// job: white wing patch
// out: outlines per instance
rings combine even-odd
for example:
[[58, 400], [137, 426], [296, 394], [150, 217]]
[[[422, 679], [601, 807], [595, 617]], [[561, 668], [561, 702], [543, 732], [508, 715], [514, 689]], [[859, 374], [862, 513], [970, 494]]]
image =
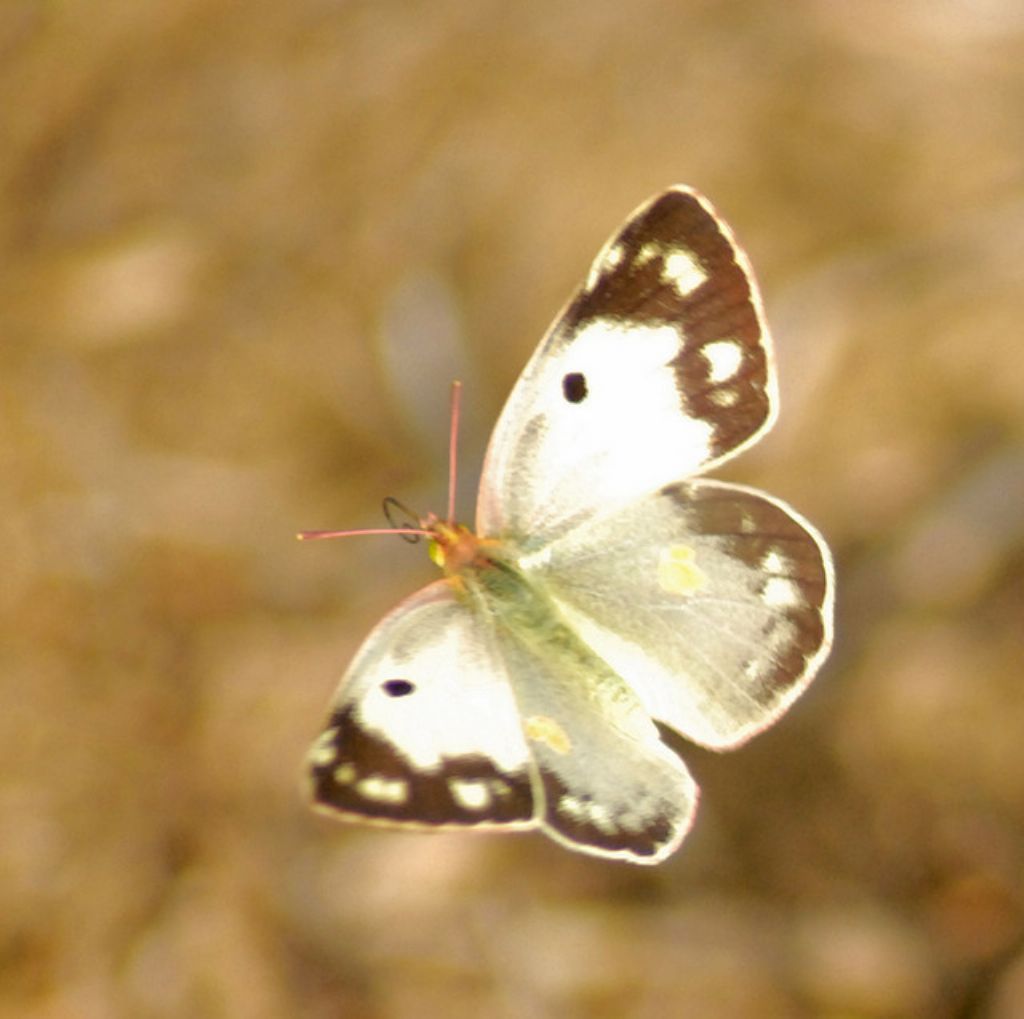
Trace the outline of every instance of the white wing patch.
[[[370, 775], [355, 782], [355, 790], [358, 795], [367, 799], [381, 803], [390, 804], [401, 804], [407, 801], [409, 794], [409, 780], [399, 778], [389, 778], [379, 775]], [[340, 769], [336, 769], [335, 774], [336, 779]]]
[[448, 780], [448, 786], [455, 801], [469, 811], [478, 812], [486, 810], [492, 803], [492, 794], [487, 782], [481, 779], [472, 780], [452, 778]]
[[[521, 432], [519, 448], [502, 452], [509, 457], [502, 479], [501, 515], [529, 522], [528, 539], [537, 545], [588, 514], [622, 502], [633, 493], [654, 490], [666, 481], [691, 474], [709, 459], [713, 428], [706, 420], [682, 413], [682, 401], [672, 363], [681, 350], [681, 337], [675, 326], [664, 324], [642, 326], [600, 317], [585, 324], [569, 343], [534, 365], [535, 377], [529, 386], [519, 385], [511, 399], [520, 405], [505, 412], [533, 424]], [[580, 404], [567, 401], [563, 395], [565, 378], [576, 375], [585, 379], [586, 397]], [[482, 490], [478, 513], [479, 533], [490, 535], [489, 500]]]
[[719, 384], [726, 382], [734, 376], [741, 367], [743, 362], [743, 352], [739, 344], [731, 340], [720, 340], [705, 345], [700, 351], [709, 364], [709, 378], [712, 383]]
[[673, 287], [680, 297], [687, 297], [709, 279], [709, 275], [692, 251], [685, 247], [653, 242], [649, 242], [640, 249], [637, 260], [638, 265], [642, 265], [656, 258], [660, 258], [663, 264], [662, 273], [663, 280]]
[[[308, 752], [306, 760], [310, 766], [326, 766], [332, 764], [336, 758], [336, 750], [334, 745], [339, 730], [335, 727], [329, 727], [316, 740]], [[337, 780], [344, 782], [343, 778]]]
[[762, 590], [762, 596], [766, 604], [773, 608], [796, 608], [802, 603], [798, 588], [789, 580], [783, 577], [770, 577], [764, 583]]
[[513, 697], [503, 668], [486, 654], [486, 646], [478, 633], [461, 634], [448, 627], [424, 634], [424, 640], [404, 654], [401, 648], [381, 647], [379, 659], [374, 662], [374, 673], [384, 677], [411, 677], [418, 688], [412, 696], [396, 698], [388, 694], [382, 684], [370, 682], [360, 691], [359, 718], [366, 731], [383, 735], [397, 747], [415, 770], [440, 769], [445, 758], [480, 753], [482, 719], [505, 719], [504, 725], [494, 726], [487, 735], [487, 756], [500, 771], [521, 768], [526, 757]]
[[574, 823], [581, 826], [589, 825], [606, 835], [614, 833], [615, 828], [611, 814], [602, 804], [585, 800], [579, 797], [566, 794], [561, 796], [555, 806], [557, 814]]
[[[332, 775], [335, 783], [341, 786], [346, 786], [354, 784], [358, 775], [358, 771], [354, 763], [349, 760], [333, 768]], [[311, 756], [309, 762], [315, 766], [321, 766], [329, 763], [335, 759], [337, 753], [336, 748], [331, 746], [329, 759], [325, 760], [323, 752], [315, 757]], [[336, 739], [339, 729], [333, 728], [335, 735], [332, 739]]]
[[[627, 414], [599, 422], [604, 431], [614, 427], [620, 438], [635, 437], [630, 456], [622, 457], [609, 483], [633, 490], [657, 484], [664, 470], [659, 457], [650, 456], [640, 447], [648, 436], [657, 435], [664, 448], [675, 450], [674, 467], [683, 475], [694, 472], [709, 455], [710, 423], [681, 414], [681, 397], [667, 368], [682, 349], [678, 329], [670, 325], [639, 326], [600, 318], [582, 328], [570, 349], [547, 366], [545, 374], [555, 379], [575, 370], [586, 377], [588, 390], [598, 396], [604, 393], [614, 394], [614, 407], [630, 408]], [[559, 449], [563, 465], [572, 462], [572, 449]], [[624, 361], [620, 355], [625, 344], [631, 349], [631, 357]], [[605, 437], [599, 430], [594, 437], [601, 442]], [[552, 409], [559, 413], [563, 408], [559, 405]]]

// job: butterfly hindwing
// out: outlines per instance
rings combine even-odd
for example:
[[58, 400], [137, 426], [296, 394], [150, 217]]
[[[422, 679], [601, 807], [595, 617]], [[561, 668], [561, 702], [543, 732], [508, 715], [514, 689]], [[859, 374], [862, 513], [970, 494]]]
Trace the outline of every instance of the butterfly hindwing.
[[326, 728], [309, 753], [308, 766], [313, 804], [329, 812], [385, 823], [439, 826], [533, 825], [532, 767], [504, 663], [493, 650], [488, 631], [469, 604], [455, 596], [454, 581], [442, 580], [422, 589], [391, 612], [367, 638], [341, 682]]
[[685, 187], [671, 189], [641, 207], [603, 248], [584, 283], [535, 352], [506, 403], [488, 448], [477, 511], [477, 530], [481, 535], [515, 536], [537, 548], [596, 509], [627, 503], [662, 486], [705, 470], [753, 442], [770, 425], [774, 412], [774, 370], [757, 288], [745, 256], [705, 199]]
[[719, 750], [737, 745], [773, 722], [808, 684], [831, 643], [832, 593], [831, 562], [825, 545], [811, 526], [783, 503], [746, 487], [702, 479], [671, 485], [630, 505], [596, 516], [519, 562], [529, 580], [547, 593], [561, 615], [597, 655], [626, 680], [654, 718], [694, 741]]
[[689, 829], [697, 801], [697, 787], [681, 759], [664, 744], [636, 694], [612, 670], [560, 624], [554, 622], [524, 636], [512, 630], [498, 631], [536, 772], [536, 797], [542, 829], [558, 841], [585, 853], [643, 863], [657, 863], [673, 852]]

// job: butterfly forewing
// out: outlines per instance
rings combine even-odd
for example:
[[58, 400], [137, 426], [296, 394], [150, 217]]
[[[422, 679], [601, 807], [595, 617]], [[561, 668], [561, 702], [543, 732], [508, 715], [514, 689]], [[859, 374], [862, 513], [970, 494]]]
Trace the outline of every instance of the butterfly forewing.
[[769, 426], [774, 412], [774, 370], [759, 295], [744, 255], [706, 201], [687, 188], [675, 188], [644, 205], [603, 248], [584, 283], [538, 348], [506, 403], [488, 449], [477, 512], [477, 530], [483, 535], [514, 536], [537, 548], [595, 511], [628, 502], [669, 483], [703, 471], [751, 443]]
[[477, 617], [472, 605], [455, 596], [454, 581], [438, 581], [403, 602], [374, 629], [356, 656], [341, 683], [326, 729], [310, 751], [308, 764], [313, 804], [328, 811], [386, 823], [438, 826], [528, 825], [533, 823], [532, 766], [504, 662], [495, 651], [487, 623]]

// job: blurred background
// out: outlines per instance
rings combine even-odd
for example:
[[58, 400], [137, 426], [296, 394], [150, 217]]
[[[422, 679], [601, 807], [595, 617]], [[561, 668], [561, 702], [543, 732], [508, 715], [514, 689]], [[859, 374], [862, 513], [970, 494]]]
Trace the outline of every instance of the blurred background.
[[[0, 17], [0, 1017], [571, 1018], [1024, 1017], [1024, 8], [1014, 0], [723, 2], [301, 0], [240, 5], [222, 0], [101, 0], [84, 5], [2, 0]], [[422, 550], [385, 537], [298, 546], [299, 528], [379, 526], [381, 497], [394, 494], [419, 510], [443, 507], [449, 380], [466, 382], [461, 511], [470, 518], [478, 460], [505, 395], [544, 330], [611, 231], [643, 199], [677, 181], [700, 187], [732, 224], [757, 266], [778, 350], [783, 413], [773, 435], [722, 473], [789, 500], [823, 530], [835, 550], [840, 584], [836, 650], [813, 687], [780, 724], [734, 755], [684, 751], [705, 795], [695, 828], [679, 853], [658, 869], [636, 868], [572, 855], [539, 836], [413, 835], [362, 829], [313, 816], [300, 796], [300, 766], [347, 659], [379, 615], [435, 573]]]

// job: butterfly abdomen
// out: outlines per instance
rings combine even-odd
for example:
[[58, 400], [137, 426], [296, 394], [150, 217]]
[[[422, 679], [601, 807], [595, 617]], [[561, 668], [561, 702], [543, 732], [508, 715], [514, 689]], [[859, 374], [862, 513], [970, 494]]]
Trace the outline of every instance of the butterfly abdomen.
[[527, 644], [559, 645], [565, 647], [584, 646], [569, 630], [552, 601], [514, 565], [512, 558], [498, 543], [492, 542], [487, 555], [479, 557], [462, 575], [468, 591], [485, 615], [493, 620], [499, 628], [506, 630]]
[[[555, 667], [543, 670], [553, 677], [574, 676], [579, 686], [592, 691], [596, 701], [613, 701], [628, 708], [638, 707], [638, 701], [623, 679], [585, 643], [565, 619], [557, 604], [525, 573], [517, 568], [512, 555], [498, 543], [491, 542], [487, 559], [481, 560], [463, 574], [468, 596], [474, 599], [482, 613], [492, 621], [497, 638], [505, 647], [505, 653], [545, 663], [555, 663]], [[536, 675], [538, 669], [527, 669], [537, 682], [554, 682], [548, 676]], [[524, 700], [522, 691], [516, 688], [517, 699]]]

